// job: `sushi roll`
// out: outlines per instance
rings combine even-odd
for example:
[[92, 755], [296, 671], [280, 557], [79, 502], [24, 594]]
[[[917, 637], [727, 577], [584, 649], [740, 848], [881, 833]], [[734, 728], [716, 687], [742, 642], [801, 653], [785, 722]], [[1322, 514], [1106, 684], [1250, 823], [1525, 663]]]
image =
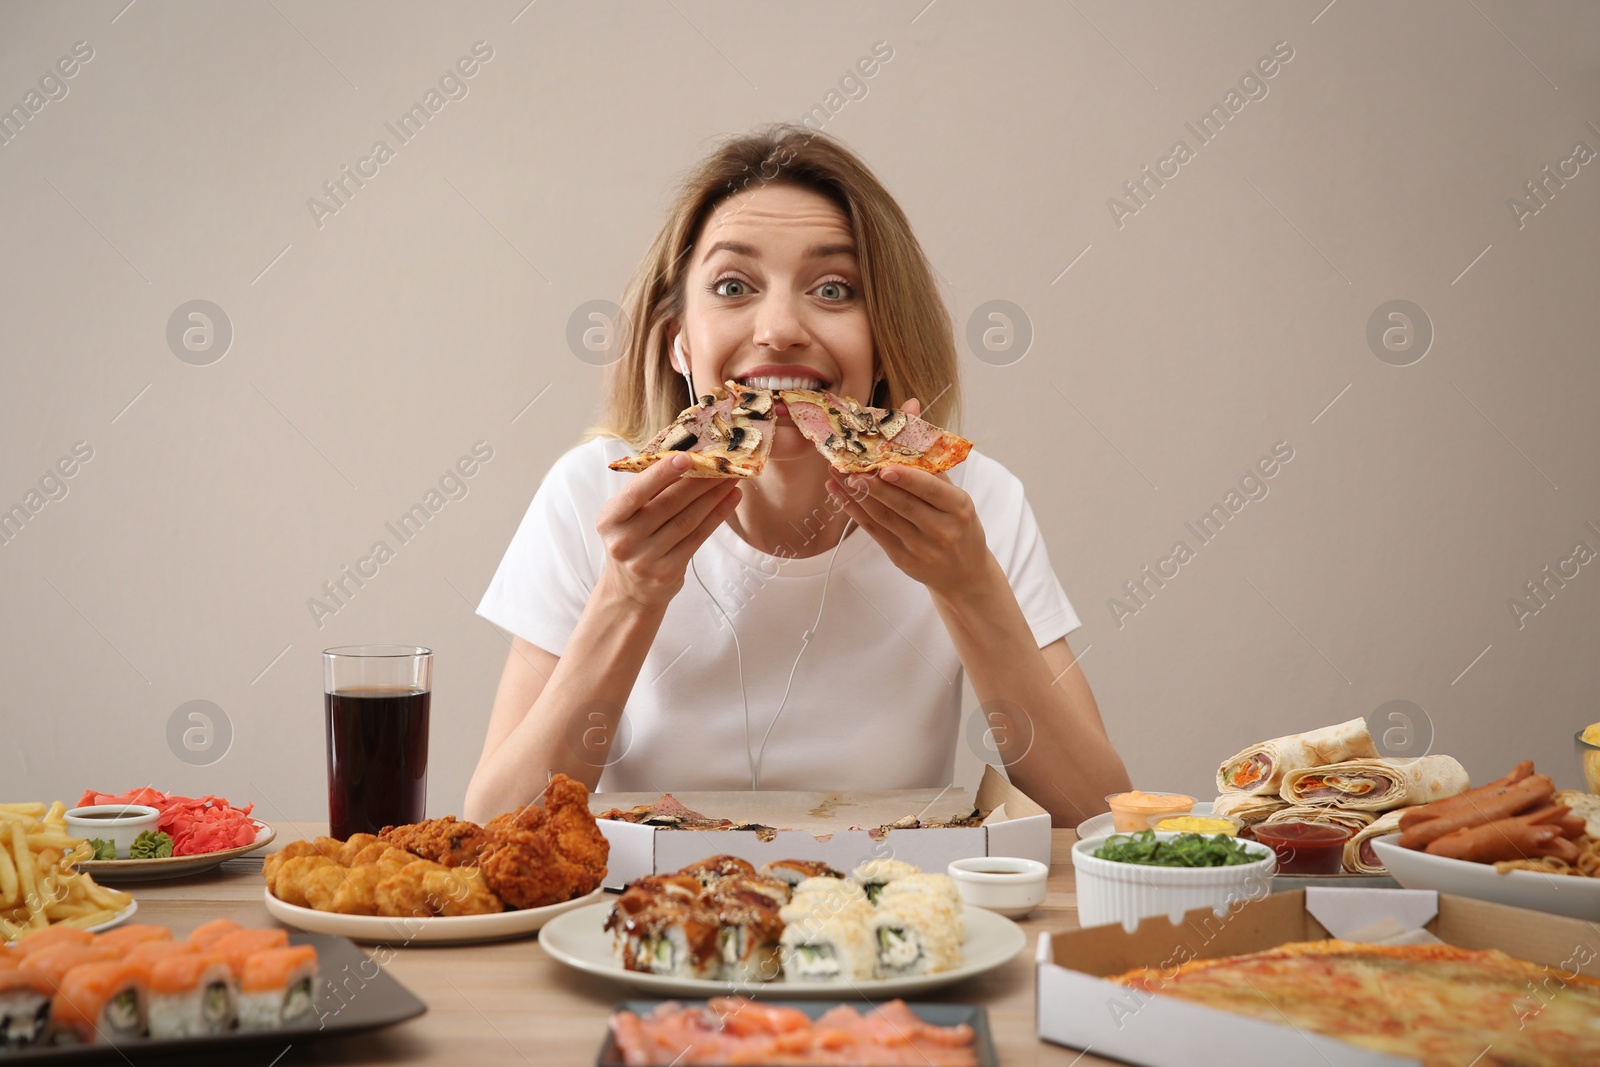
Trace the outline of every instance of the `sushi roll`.
[[[146, 1002], [149, 1035], [153, 1038], [191, 1037], [221, 1033], [231, 1029], [237, 1016], [236, 997], [233, 977], [225, 959], [220, 954], [189, 951], [141, 961], [129, 960], [130, 965], [145, 968]], [[270, 951], [251, 958], [269, 955]]]
[[297, 945], [256, 952], [246, 959], [240, 980], [237, 1007], [240, 1030], [257, 1031], [307, 1024], [316, 1019], [316, 993], [318, 974], [317, 953], [311, 945]]
[[88, 930], [56, 924], [30, 933], [15, 943], [9, 951], [24, 957], [42, 950], [64, 944], [86, 945], [95, 941], [95, 935]]
[[755, 867], [744, 859], [729, 855], [716, 855], [681, 868], [677, 873], [694, 877], [704, 886], [719, 878], [732, 875], [742, 876], [756, 874]]
[[796, 884], [792, 892], [792, 899], [797, 901], [804, 896], [817, 895], [825, 895], [864, 902], [869, 902], [866, 892], [859, 883], [848, 879], [819, 876], [805, 879]]
[[288, 946], [288, 936], [286, 931], [279, 929], [246, 929], [235, 930], [216, 940], [209, 949], [223, 956], [236, 979], [241, 977], [246, 960], [254, 953]]
[[905, 862], [891, 859], [878, 859], [864, 862], [852, 872], [851, 878], [862, 887], [870, 903], [877, 904], [880, 892], [885, 885], [902, 878], [921, 873], [918, 867]]
[[789, 981], [854, 982], [874, 978], [876, 971], [876, 958], [868, 925], [869, 915], [865, 908], [848, 907], [841, 911], [830, 908], [828, 899], [818, 899], [815, 907], [790, 919], [786, 914], [786, 925], [780, 940], [780, 956], [783, 973]]
[[145, 998], [143, 980], [138, 967], [121, 960], [80, 964], [61, 978], [51, 1006], [52, 1024], [58, 1040], [86, 1044], [113, 1043], [142, 1035], [146, 1030]]
[[878, 972], [883, 977], [899, 977], [935, 973], [952, 969], [960, 964], [961, 940], [956, 923], [957, 912], [949, 903], [930, 894], [904, 893], [883, 901], [869, 922]]
[[[51, 1016], [51, 1005], [54, 986], [44, 974], [36, 970], [18, 966], [16, 961], [9, 959], [0, 964], [0, 1051], [27, 1048], [37, 1044], [48, 1029]], [[6, 951], [8, 957], [16, 954]]]
[[127, 924], [96, 936], [93, 944], [113, 949], [120, 956], [125, 955], [128, 950], [140, 944], [153, 941], [167, 941], [173, 939], [169, 929], [151, 924]]
[[84, 964], [117, 960], [118, 956], [115, 950], [109, 947], [92, 944], [76, 944], [66, 943], [53, 946], [31, 954], [19, 962], [19, 968], [36, 971], [44, 975], [54, 988], [58, 986], [70, 970]]
[[907, 895], [925, 895], [937, 900], [944, 900], [953, 908], [956, 931], [958, 940], [965, 937], [964, 906], [955, 882], [948, 875], [934, 874], [915, 874], [886, 884], [880, 893], [878, 907], [885, 907], [895, 900]]
[[148, 968], [160, 961], [174, 956], [197, 955], [201, 950], [195, 945], [186, 941], [150, 941], [136, 946], [129, 950], [122, 958], [127, 961]]
[[612, 933], [615, 956], [624, 969], [678, 977], [715, 979], [721, 971], [722, 957], [719, 942], [720, 919], [693, 878], [678, 876], [651, 876], [637, 880], [616, 900], [603, 928]]
[[783, 881], [792, 887], [809, 878], [819, 877], [823, 878], [842, 879], [843, 874], [822, 861], [791, 859], [770, 861], [760, 869], [762, 874]]
[[202, 950], [209, 949], [221, 938], [243, 928], [240, 924], [230, 919], [220, 918], [203, 924], [190, 933], [186, 941]]
[[767, 981], [776, 978], [780, 972], [779, 940], [785, 925], [779, 914], [780, 902], [763, 883], [772, 881], [759, 876], [752, 876], [748, 879], [729, 877], [715, 881], [706, 894], [718, 917], [718, 951], [721, 958], [720, 976], [723, 980], [747, 983]]

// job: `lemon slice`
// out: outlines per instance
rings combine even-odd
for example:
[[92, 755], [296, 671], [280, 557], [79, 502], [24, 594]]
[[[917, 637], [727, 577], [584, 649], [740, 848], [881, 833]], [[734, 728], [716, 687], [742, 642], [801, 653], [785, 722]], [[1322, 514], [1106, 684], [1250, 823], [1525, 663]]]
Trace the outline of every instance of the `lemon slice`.
[[1595, 723], [1586, 727], [1581, 734], [1581, 739], [1586, 743], [1596, 745], [1600, 745], [1600, 723]]

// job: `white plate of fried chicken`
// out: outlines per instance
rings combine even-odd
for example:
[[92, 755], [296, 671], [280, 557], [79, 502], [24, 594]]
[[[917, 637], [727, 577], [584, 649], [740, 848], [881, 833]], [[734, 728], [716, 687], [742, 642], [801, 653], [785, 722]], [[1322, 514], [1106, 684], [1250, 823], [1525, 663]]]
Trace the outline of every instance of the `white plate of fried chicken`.
[[331, 934], [369, 943], [465, 943], [529, 935], [554, 916], [597, 900], [602, 892], [609, 844], [590, 814], [584, 785], [558, 773], [545, 792], [543, 802], [500, 815], [483, 826], [449, 817], [385, 829], [381, 835], [358, 834], [345, 841], [329, 838], [292, 842], [263, 862], [268, 912], [284, 923], [306, 931]]

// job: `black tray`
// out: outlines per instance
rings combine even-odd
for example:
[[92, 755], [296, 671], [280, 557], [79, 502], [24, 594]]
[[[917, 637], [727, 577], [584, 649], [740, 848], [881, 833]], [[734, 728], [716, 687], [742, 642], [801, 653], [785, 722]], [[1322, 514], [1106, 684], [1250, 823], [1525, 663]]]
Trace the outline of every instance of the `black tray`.
[[134, 1038], [112, 1044], [79, 1045], [0, 1051], [0, 1065], [31, 1063], [132, 1063], [140, 1065], [163, 1062], [163, 1058], [202, 1052], [213, 1053], [218, 1061], [251, 1046], [299, 1044], [325, 1036], [341, 1036], [391, 1025], [424, 1014], [426, 1005], [372, 961], [350, 940], [332, 935], [290, 932], [289, 943], [316, 947], [320, 977], [317, 995], [317, 1020], [307, 1025], [262, 1031], [234, 1031], [218, 1035], [164, 1039]]
[[[907, 1003], [910, 1010], [926, 1023], [942, 1026], [969, 1025], [975, 1033], [974, 1047], [979, 1067], [997, 1067], [998, 1060], [986, 1011], [983, 1007], [973, 1005], [934, 1003]], [[848, 1004], [865, 1015], [882, 1002], [861, 999], [834, 1001], [811, 1000], [801, 1001], [770, 1001], [763, 999], [759, 1002], [762, 1007], [795, 1007], [814, 1019], [842, 1003]], [[597, 1061], [597, 1067], [626, 1067], [609, 1027]], [[642, 1016], [650, 1013], [666, 1000], [626, 1000], [617, 1005], [613, 1012], [626, 1010]], [[676, 1000], [686, 1006], [705, 1007], [707, 1000]]]

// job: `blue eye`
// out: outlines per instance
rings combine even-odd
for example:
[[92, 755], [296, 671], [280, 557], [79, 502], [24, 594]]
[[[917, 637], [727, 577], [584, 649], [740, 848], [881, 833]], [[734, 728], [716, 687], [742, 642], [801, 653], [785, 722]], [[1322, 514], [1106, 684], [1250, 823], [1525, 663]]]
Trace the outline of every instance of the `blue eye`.
[[817, 292], [825, 299], [831, 301], [838, 301], [847, 300], [853, 293], [853, 287], [842, 281], [828, 281], [818, 287]]
[[724, 277], [712, 283], [710, 290], [717, 295], [733, 297], [747, 295], [746, 291], [725, 291], [725, 287], [732, 286], [745, 287], [746, 283], [739, 279], [731, 277]]

